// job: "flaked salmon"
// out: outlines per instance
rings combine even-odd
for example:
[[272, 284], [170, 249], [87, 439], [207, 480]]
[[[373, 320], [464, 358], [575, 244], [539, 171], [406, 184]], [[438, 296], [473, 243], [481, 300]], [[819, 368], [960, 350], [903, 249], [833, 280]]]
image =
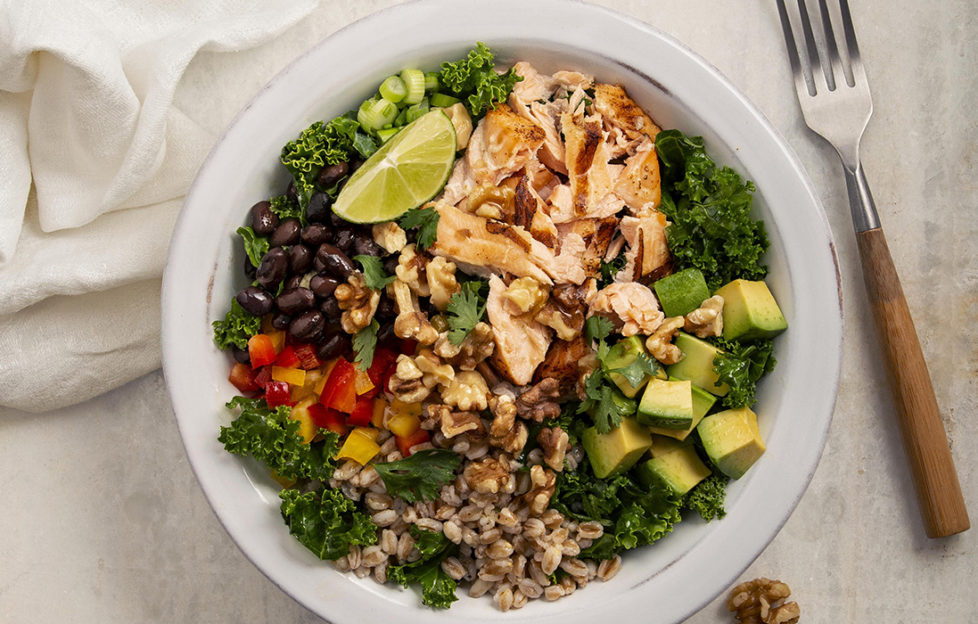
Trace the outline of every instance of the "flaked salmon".
[[662, 323], [664, 315], [655, 296], [649, 288], [636, 282], [612, 283], [599, 291], [591, 302], [589, 309], [589, 315], [599, 315], [609, 319], [624, 336], [643, 335], [651, 335]]
[[536, 124], [515, 113], [508, 105], [502, 104], [490, 110], [472, 133], [466, 153], [466, 159], [476, 184], [490, 183], [498, 185], [502, 180], [523, 168], [536, 154], [545, 139], [544, 131]]
[[599, 83], [594, 85], [594, 92], [593, 109], [611, 124], [618, 127], [631, 139], [635, 140], [645, 136], [654, 141], [655, 137], [661, 130], [647, 114], [629, 97], [621, 86]]
[[671, 256], [668, 247], [665, 229], [666, 225], [666, 216], [656, 210], [647, 216], [639, 217], [626, 216], [621, 218], [620, 229], [630, 248], [625, 252], [626, 266], [616, 276], [616, 281], [637, 281], [656, 272], [671, 263]]
[[639, 144], [634, 154], [626, 159], [625, 166], [615, 184], [614, 189], [616, 196], [622, 199], [634, 215], [646, 215], [651, 213], [659, 206], [661, 199], [661, 184], [658, 157], [651, 139], [643, 138]]
[[496, 275], [492, 275], [489, 280], [489, 294], [487, 299], [486, 310], [492, 330], [495, 346], [492, 358], [492, 362], [497, 371], [514, 384], [522, 386], [530, 382], [537, 367], [544, 361], [552, 340], [552, 330], [532, 319], [532, 312], [517, 316], [513, 315], [503, 296], [506, 290], [506, 284]]

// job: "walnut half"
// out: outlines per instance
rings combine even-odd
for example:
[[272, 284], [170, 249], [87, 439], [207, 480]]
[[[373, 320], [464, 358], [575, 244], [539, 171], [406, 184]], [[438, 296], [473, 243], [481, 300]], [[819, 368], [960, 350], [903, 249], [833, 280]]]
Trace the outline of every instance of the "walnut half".
[[560, 427], [541, 429], [536, 438], [542, 449], [544, 454], [544, 462], [556, 472], [562, 472], [564, 465], [564, 460], [569, 442], [569, 435]]
[[362, 273], [355, 272], [350, 274], [347, 283], [338, 285], [334, 291], [339, 307], [343, 312], [341, 318], [341, 325], [344, 331], [349, 334], [354, 334], [370, 325], [380, 301], [380, 291], [367, 288], [365, 278]]
[[682, 357], [682, 351], [671, 342], [679, 329], [683, 327], [685, 321], [682, 316], [666, 318], [658, 328], [646, 341], [646, 347], [655, 359], [664, 364], [669, 365], [677, 363]]
[[796, 602], [784, 602], [790, 595], [790, 589], [785, 583], [761, 577], [741, 584], [732, 589], [727, 602], [728, 609], [735, 614], [736, 621], [740, 624], [796, 624], [800, 617], [800, 608]]
[[506, 395], [499, 395], [490, 398], [489, 405], [494, 417], [490, 426], [489, 437], [489, 443], [514, 455], [521, 453], [528, 439], [528, 428], [521, 420], [516, 419], [517, 409], [513, 399]]
[[521, 417], [541, 423], [544, 419], [558, 417], [560, 413], [560, 407], [556, 400], [560, 395], [559, 383], [557, 379], [548, 377], [529, 388], [517, 398], [516, 403], [518, 413]]
[[725, 300], [719, 295], [715, 295], [701, 302], [700, 307], [686, 315], [684, 329], [700, 338], [721, 335], [723, 328], [723, 317], [722, 312]]
[[469, 463], [463, 471], [463, 477], [471, 489], [477, 492], [496, 494], [505, 488], [511, 478], [509, 462], [503, 456], [498, 459], [487, 457], [480, 460]]

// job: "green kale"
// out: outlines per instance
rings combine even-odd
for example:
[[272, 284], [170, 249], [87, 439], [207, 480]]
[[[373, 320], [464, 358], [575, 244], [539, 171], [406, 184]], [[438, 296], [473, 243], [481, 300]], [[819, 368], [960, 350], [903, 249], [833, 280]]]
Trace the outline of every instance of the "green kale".
[[302, 493], [294, 489], [287, 489], [280, 492], [282, 516], [292, 535], [319, 558], [325, 560], [335, 560], [347, 554], [351, 545], [366, 546], [376, 543], [378, 528], [368, 515], [358, 510], [355, 503], [338, 490], [325, 488], [319, 491]]
[[387, 275], [383, 267], [382, 261], [377, 256], [363, 255], [357, 255], [353, 258], [360, 263], [363, 269], [366, 286], [371, 289], [380, 290], [384, 288], [395, 280], [395, 276]]
[[403, 229], [407, 230], [417, 228], [416, 245], [419, 251], [429, 248], [435, 241], [437, 236], [437, 228], [440, 216], [435, 207], [429, 207], [425, 208], [414, 208], [409, 210], [398, 219], [398, 223]]
[[755, 280], [764, 279], [768, 268], [760, 262], [770, 243], [762, 221], [752, 219], [750, 215], [754, 185], [749, 181], [744, 181], [732, 168], [719, 166], [706, 154], [702, 137], [688, 137], [676, 129], [659, 132], [656, 139], [656, 149], [662, 162], [662, 176], [663, 188], [661, 210], [671, 222], [666, 231], [668, 244], [679, 269], [694, 267], [701, 270], [711, 291], [736, 278]]
[[338, 450], [338, 436], [334, 432], [324, 431], [322, 441], [305, 444], [299, 430], [300, 422], [291, 418], [291, 407], [279, 406], [273, 410], [269, 409], [264, 399], [252, 399], [236, 396], [226, 406], [230, 409], [241, 408], [239, 416], [229, 425], [222, 428], [218, 439], [228, 452], [239, 455], [249, 455], [262, 462], [279, 476], [290, 479], [314, 479], [322, 481], [329, 479], [335, 466], [333, 457]]
[[455, 345], [460, 345], [472, 330], [480, 321], [485, 311], [486, 299], [482, 294], [486, 286], [486, 282], [471, 280], [461, 284], [460, 290], [452, 295], [446, 307], [450, 342]]
[[215, 343], [222, 349], [229, 349], [232, 345], [240, 349], [247, 349], [249, 338], [260, 332], [261, 324], [261, 318], [249, 313], [242, 308], [236, 299], [232, 298], [230, 309], [223, 320], [219, 320], [212, 323]]
[[327, 123], [317, 121], [303, 131], [297, 139], [286, 144], [281, 151], [281, 161], [292, 174], [299, 205], [303, 210], [308, 204], [309, 200], [316, 189], [316, 178], [323, 166], [349, 161], [357, 151], [364, 158], [370, 155], [364, 153], [369, 147], [362, 137], [358, 137], [360, 125], [354, 118], [344, 115], [333, 119]]
[[728, 478], [716, 471], [711, 475], [699, 483], [684, 496], [682, 503], [684, 509], [696, 511], [704, 520], [708, 522], [716, 518], [723, 518], [726, 514], [724, 503]]
[[304, 227], [307, 223], [305, 213], [295, 200], [286, 195], [274, 196], [269, 200], [270, 204], [270, 209], [280, 220], [293, 219], [298, 219]]
[[494, 54], [484, 43], [480, 42], [466, 57], [455, 62], [443, 62], [438, 77], [440, 85], [448, 92], [462, 100], [473, 118], [480, 118], [489, 108], [494, 108], [497, 103], [505, 102], [515, 83], [524, 79], [511, 68], [501, 75], [494, 70]]
[[422, 603], [435, 608], [449, 608], [456, 599], [456, 582], [441, 569], [441, 562], [456, 551], [456, 547], [442, 533], [418, 529], [417, 525], [412, 525], [409, 530], [422, 557], [414, 562], [388, 567], [388, 579], [405, 587], [413, 583], [419, 584], [422, 589]]
[[365, 371], [371, 367], [377, 342], [377, 336], [379, 329], [379, 324], [375, 318], [368, 326], [360, 330], [353, 337], [352, 342], [352, 346], [355, 353], [355, 363], [361, 370]]
[[268, 252], [270, 245], [267, 237], [257, 235], [251, 227], [240, 227], [235, 231], [242, 239], [245, 251], [250, 261], [254, 267], [258, 267], [264, 255]]
[[391, 462], [372, 464], [384, 483], [389, 494], [410, 503], [438, 499], [442, 486], [455, 479], [455, 473], [461, 462], [461, 456], [447, 449], [428, 449], [415, 452], [406, 458]]
[[766, 374], [772, 371], [777, 363], [772, 354], [774, 344], [770, 339], [755, 341], [749, 344], [744, 344], [736, 341], [715, 338], [714, 343], [723, 351], [714, 358], [714, 370], [718, 376], [718, 383], [727, 383], [731, 389], [721, 402], [726, 408], [749, 407], [756, 403], [755, 395], [757, 382]]

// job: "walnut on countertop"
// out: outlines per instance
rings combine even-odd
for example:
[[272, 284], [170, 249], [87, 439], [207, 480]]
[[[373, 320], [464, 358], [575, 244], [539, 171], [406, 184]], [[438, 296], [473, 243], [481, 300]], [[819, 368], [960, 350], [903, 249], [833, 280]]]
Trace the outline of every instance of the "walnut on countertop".
[[562, 472], [564, 465], [564, 460], [569, 443], [569, 435], [560, 427], [542, 428], [535, 438], [543, 451], [544, 462], [556, 472]]
[[395, 273], [398, 279], [407, 284], [412, 292], [417, 296], [430, 296], [426, 272], [428, 261], [423, 255], [418, 253], [414, 244], [410, 244], [403, 247], [399, 256]]
[[412, 292], [408, 284], [397, 278], [387, 287], [394, 298], [398, 313], [394, 323], [394, 333], [401, 338], [414, 340], [423, 345], [429, 345], [435, 342], [439, 335], [437, 330], [432, 325], [425, 314], [419, 308], [416, 296]]
[[526, 424], [521, 420], [517, 420], [517, 409], [513, 398], [507, 395], [498, 395], [490, 398], [489, 405], [494, 417], [489, 430], [489, 444], [502, 449], [514, 456], [522, 452], [528, 437], [528, 430]]
[[458, 371], [451, 382], [441, 392], [443, 401], [447, 404], [458, 408], [463, 411], [481, 411], [488, 408], [489, 387], [481, 374], [475, 371]]
[[354, 334], [370, 325], [380, 301], [380, 292], [367, 287], [365, 278], [361, 272], [352, 272], [348, 278], [347, 283], [338, 285], [334, 291], [339, 307], [343, 312], [341, 316], [341, 327], [347, 334]]
[[540, 423], [545, 419], [558, 417], [561, 410], [556, 400], [560, 395], [559, 383], [557, 379], [551, 378], [545, 378], [522, 393], [516, 400], [517, 412], [523, 418]]
[[479, 322], [459, 345], [452, 344], [449, 338], [449, 332], [445, 331], [441, 333], [433, 346], [434, 352], [445, 361], [451, 364], [457, 369], [463, 371], [475, 370], [480, 363], [492, 355], [495, 347], [491, 326], [484, 322]]
[[556, 477], [555, 473], [538, 465], [533, 465], [530, 470], [531, 486], [530, 490], [523, 496], [523, 501], [527, 506], [531, 516], [538, 516], [544, 513], [547, 509], [554, 492], [556, 484]]
[[721, 335], [723, 328], [723, 317], [722, 313], [724, 302], [722, 295], [715, 295], [701, 302], [700, 306], [685, 316], [684, 330], [701, 338]]
[[465, 468], [462, 475], [470, 488], [475, 491], [486, 494], [496, 494], [506, 487], [511, 478], [509, 462], [503, 455], [498, 458], [488, 457], [469, 463]]
[[738, 585], [731, 590], [727, 603], [728, 610], [735, 613], [736, 621], [740, 624], [796, 624], [800, 617], [800, 606], [795, 602], [784, 602], [790, 595], [790, 588], [783, 582], [762, 577]]
[[680, 349], [672, 343], [673, 338], [684, 325], [685, 321], [682, 316], [666, 318], [658, 328], [646, 341], [646, 347], [651, 355], [662, 364], [670, 365], [678, 362], [683, 357]]

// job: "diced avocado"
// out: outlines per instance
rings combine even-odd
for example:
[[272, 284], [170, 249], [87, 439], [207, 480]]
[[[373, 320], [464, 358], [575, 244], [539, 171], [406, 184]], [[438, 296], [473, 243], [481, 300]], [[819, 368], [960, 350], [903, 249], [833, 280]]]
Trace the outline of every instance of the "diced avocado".
[[651, 435], [647, 428], [630, 418], [623, 418], [620, 426], [607, 433], [598, 433], [595, 427], [588, 428], [582, 433], [581, 440], [596, 477], [603, 478], [624, 472], [631, 468], [652, 444]]
[[737, 279], [719, 288], [715, 293], [724, 298], [723, 315], [723, 338], [728, 339], [750, 340], [772, 337], [787, 329], [787, 323], [778, 305], [765, 282]]
[[686, 439], [712, 407], [716, 400], [714, 396], [695, 385], [691, 385], [692, 395], [693, 419], [688, 428], [683, 430], [676, 430], [654, 427], [650, 427], [650, 431], [655, 434], [671, 437], [681, 441]]
[[640, 481], [647, 485], [655, 483], [664, 485], [677, 495], [682, 496], [712, 473], [700, 459], [691, 445], [680, 443], [668, 438], [653, 435], [653, 445], [651, 449], [652, 458], [638, 465], [636, 472]]
[[[634, 363], [639, 354], [646, 354], [646, 350], [641, 339], [637, 335], [623, 339], [613, 346], [604, 360], [603, 367], [605, 372], [628, 367]], [[644, 374], [637, 385], [633, 385], [625, 375], [615, 372], [608, 372], [607, 377], [615, 383], [626, 397], [633, 398], [652, 376]], [[656, 369], [656, 374], [665, 376], [663, 369], [653, 360], [651, 360]]]
[[721, 472], [732, 478], [740, 478], [760, 457], [765, 452], [765, 446], [760, 434], [755, 413], [747, 407], [741, 407], [724, 411], [705, 417], [697, 427], [705, 451]]
[[729, 386], [725, 383], [717, 386], [718, 377], [713, 368], [716, 355], [720, 350], [707, 342], [680, 331], [673, 342], [683, 352], [683, 357], [679, 362], [668, 367], [665, 372], [671, 377], [689, 380], [695, 385], [717, 396], [725, 396], [729, 390]]
[[663, 311], [667, 317], [683, 316], [698, 308], [703, 301], [710, 297], [710, 293], [703, 275], [698, 269], [689, 268], [663, 278], [655, 282], [653, 286]]
[[636, 418], [642, 424], [650, 426], [676, 430], [688, 430], [691, 426], [693, 419], [692, 388], [691, 382], [687, 380], [665, 381], [657, 379], [651, 379], [647, 385], [638, 409]]

